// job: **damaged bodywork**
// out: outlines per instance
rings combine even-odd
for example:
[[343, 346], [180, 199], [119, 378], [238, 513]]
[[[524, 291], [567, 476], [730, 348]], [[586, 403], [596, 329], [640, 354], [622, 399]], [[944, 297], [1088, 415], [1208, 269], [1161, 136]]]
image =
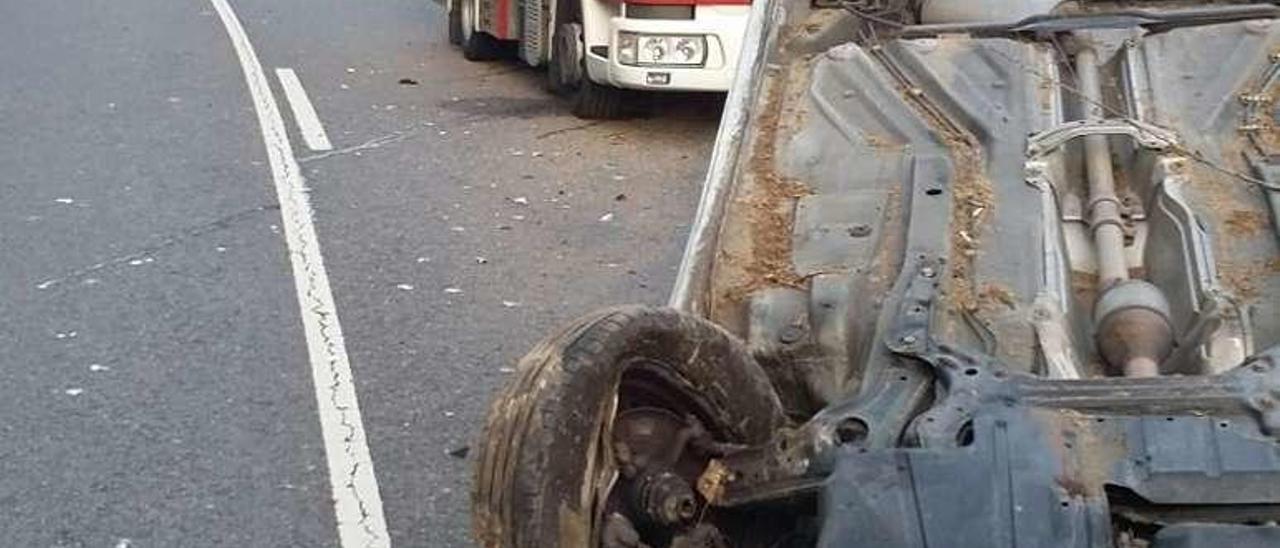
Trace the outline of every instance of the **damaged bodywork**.
[[[636, 541], [605, 546], [673, 546], [686, 535], [707, 545], [938, 546], [1280, 546], [1280, 149], [1276, 97], [1280, 89], [1280, 10], [1272, 3], [1156, 1], [771, 0], [756, 4], [737, 85], [730, 94], [702, 200], [670, 306], [725, 329], [766, 377], [785, 417], [766, 441], [727, 440], [697, 420], [667, 415], [661, 429], [684, 448], [695, 431], [703, 448], [671, 456], [689, 468], [674, 517], [661, 528], [620, 510], [613, 531]], [[770, 515], [771, 544], [733, 524], [736, 511]], [[712, 511], [719, 521], [693, 520]]]

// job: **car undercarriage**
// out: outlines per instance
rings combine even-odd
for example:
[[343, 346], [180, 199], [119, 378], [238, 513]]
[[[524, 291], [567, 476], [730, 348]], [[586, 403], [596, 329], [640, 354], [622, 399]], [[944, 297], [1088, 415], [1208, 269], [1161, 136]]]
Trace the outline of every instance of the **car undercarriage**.
[[1239, 546], [1280, 546], [1280, 139], [1275, 99], [1280, 87], [1280, 7], [1259, 2], [774, 0], [758, 4], [670, 308], [622, 307], [592, 314], [550, 338], [523, 360], [518, 378], [495, 400], [481, 443], [474, 508], [477, 538], [486, 546]]

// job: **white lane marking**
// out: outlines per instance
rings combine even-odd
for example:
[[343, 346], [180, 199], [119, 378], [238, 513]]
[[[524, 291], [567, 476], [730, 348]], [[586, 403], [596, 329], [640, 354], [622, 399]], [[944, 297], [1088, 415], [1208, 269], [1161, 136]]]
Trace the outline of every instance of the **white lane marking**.
[[314, 151], [327, 151], [333, 148], [315, 110], [294, 70], [290, 68], [277, 68], [276, 73], [284, 91], [295, 120], [299, 127], [301, 135], [309, 148]]
[[255, 52], [234, 12], [226, 0], [209, 0], [222, 20], [242, 67], [260, 125], [284, 222], [284, 232], [294, 277], [311, 365], [331, 485], [340, 544], [344, 548], [368, 547], [383, 548], [390, 546], [381, 500], [365, 435], [349, 362], [334, 302], [319, 247], [304, 179], [294, 156], [279, 109]]

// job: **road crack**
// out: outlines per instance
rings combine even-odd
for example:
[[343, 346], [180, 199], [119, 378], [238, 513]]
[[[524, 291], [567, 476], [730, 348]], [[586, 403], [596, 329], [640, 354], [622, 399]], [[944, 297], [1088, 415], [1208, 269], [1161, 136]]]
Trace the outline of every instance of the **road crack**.
[[35, 286], [40, 290], [47, 290], [71, 282], [83, 279], [95, 273], [149, 257], [161, 251], [193, 238], [228, 228], [237, 223], [252, 217], [261, 212], [279, 210], [279, 205], [272, 204], [245, 209], [208, 222], [193, 226], [164, 237], [157, 243], [137, 250], [86, 266], [75, 269], [65, 275], [44, 280]]

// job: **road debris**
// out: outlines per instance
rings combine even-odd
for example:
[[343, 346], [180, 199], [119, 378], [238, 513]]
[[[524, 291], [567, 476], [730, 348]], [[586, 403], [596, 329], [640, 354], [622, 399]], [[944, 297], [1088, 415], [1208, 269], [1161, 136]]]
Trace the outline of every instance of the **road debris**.
[[402, 283], [401, 284], [397, 284], [396, 287], [397, 288], [404, 291], [411, 291], [415, 288], [412, 284], [408, 284]]
[[110, 367], [100, 364], [95, 363], [89, 365], [88, 368], [91, 372], [101, 372], [110, 371]]
[[446, 287], [443, 291], [447, 294], [462, 294], [463, 290], [459, 288], [455, 287]]
[[84, 388], [68, 388], [64, 390], [64, 393], [70, 396], [79, 396], [84, 392]]
[[610, 212], [605, 214], [601, 216], [598, 220], [603, 223], [611, 222], [614, 218], [614, 213]]

